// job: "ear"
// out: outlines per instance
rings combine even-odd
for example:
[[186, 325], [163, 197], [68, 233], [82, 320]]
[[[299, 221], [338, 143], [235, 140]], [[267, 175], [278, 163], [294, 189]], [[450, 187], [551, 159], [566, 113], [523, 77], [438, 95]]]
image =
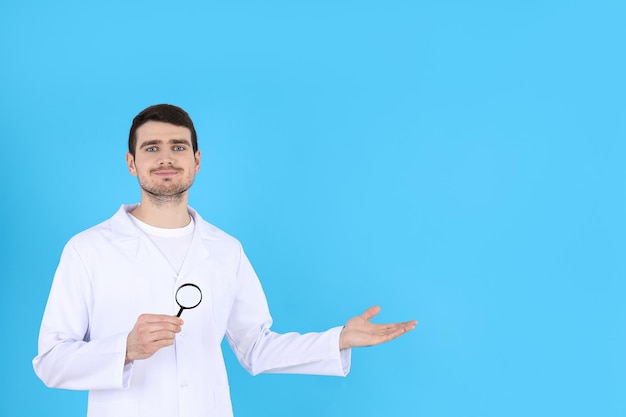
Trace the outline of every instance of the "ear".
[[195, 173], [197, 174], [199, 171], [200, 167], [201, 155], [200, 150], [197, 150], [194, 156], [195, 162]]
[[135, 165], [134, 158], [130, 152], [126, 152], [126, 161], [130, 174], [134, 176], [137, 176], [137, 171]]

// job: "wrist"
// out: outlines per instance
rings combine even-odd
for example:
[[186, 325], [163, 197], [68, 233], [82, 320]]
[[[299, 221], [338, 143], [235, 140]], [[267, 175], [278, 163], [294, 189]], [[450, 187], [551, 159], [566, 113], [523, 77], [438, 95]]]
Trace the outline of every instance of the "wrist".
[[339, 342], [339, 351], [349, 349], [351, 346], [347, 343], [346, 338], [346, 334], [345, 336], [346, 331], [346, 327], [344, 326], [341, 331], [340, 333]]

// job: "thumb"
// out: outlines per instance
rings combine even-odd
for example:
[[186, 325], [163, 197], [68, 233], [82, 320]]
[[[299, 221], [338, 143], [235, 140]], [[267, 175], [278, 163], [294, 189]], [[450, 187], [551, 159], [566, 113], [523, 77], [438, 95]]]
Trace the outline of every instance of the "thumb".
[[367, 321], [368, 321], [378, 314], [380, 311], [380, 307], [378, 306], [373, 306], [369, 308], [360, 316], [363, 318]]

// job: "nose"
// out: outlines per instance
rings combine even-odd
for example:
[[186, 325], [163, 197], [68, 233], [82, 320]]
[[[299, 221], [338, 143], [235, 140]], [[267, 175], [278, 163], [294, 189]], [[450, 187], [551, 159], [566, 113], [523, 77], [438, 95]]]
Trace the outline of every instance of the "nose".
[[161, 166], [166, 165], [172, 165], [174, 160], [174, 156], [172, 152], [170, 151], [163, 151], [165, 152], [160, 152], [159, 157], [157, 161]]

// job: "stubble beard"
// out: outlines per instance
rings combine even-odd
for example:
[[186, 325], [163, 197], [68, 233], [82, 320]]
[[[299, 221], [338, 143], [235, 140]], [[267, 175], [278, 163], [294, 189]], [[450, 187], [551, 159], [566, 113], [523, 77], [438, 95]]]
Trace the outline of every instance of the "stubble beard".
[[188, 191], [193, 183], [193, 179], [177, 184], [163, 185], [157, 185], [140, 182], [140, 186], [152, 203], [158, 206], [173, 204], [176, 204], [182, 202], [186, 196], [187, 191]]

